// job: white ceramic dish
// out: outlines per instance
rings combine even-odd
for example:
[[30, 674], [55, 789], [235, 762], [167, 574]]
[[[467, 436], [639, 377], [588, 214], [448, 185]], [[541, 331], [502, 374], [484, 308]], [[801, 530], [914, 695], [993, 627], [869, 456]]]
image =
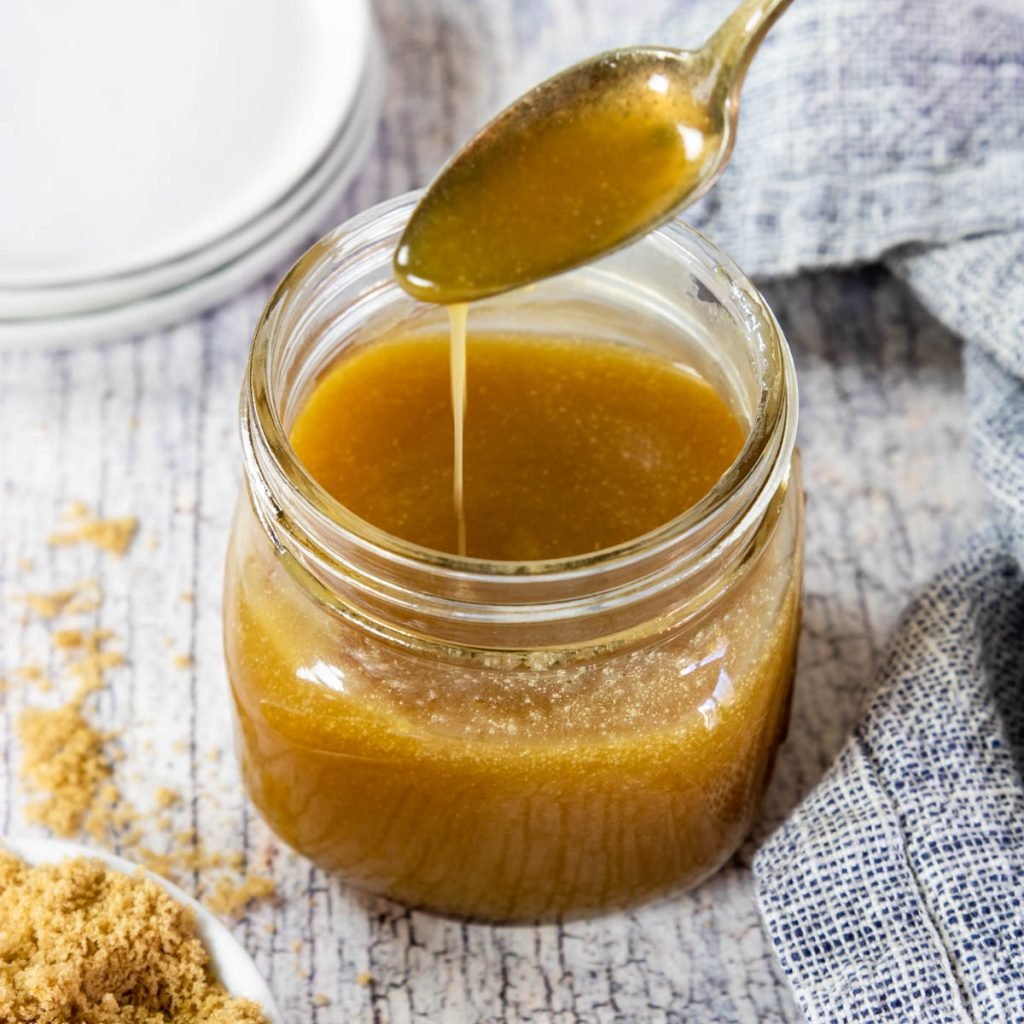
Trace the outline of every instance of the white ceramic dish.
[[313, 220], [330, 198], [338, 198], [365, 156], [379, 111], [382, 88], [381, 59], [375, 39], [365, 56], [360, 92], [352, 111], [323, 159], [281, 200], [244, 227], [187, 256], [132, 273], [67, 285], [0, 287], [0, 333], [6, 337], [18, 330], [10, 321], [52, 320], [61, 317], [76, 317], [157, 297], [218, 274], [247, 257], [260, 252], [272, 264], [283, 250], [280, 242], [318, 227]]
[[[198, 931], [209, 952], [214, 971], [220, 982], [231, 995], [252, 1000], [260, 1005], [271, 1024], [283, 1024], [283, 1018], [268, 987], [245, 950], [215, 916], [173, 884], [147, 870], [146, 875], [166, 890], [174, 900], [195, 910]], [[116, 871], [132, 875], [139, 867], [120, 857], [71, 842], [25, 838], [3, 838], [0, 845], [31, 865], [54, 864], [79, 856], [100, 860]]]
[[[231, 254], [233, 245], [215, 246], [176, 267], [165, 267], [100, 283], [53, 289], [49, 307], [32, 306], [36, 292], [29, 291], [29, 309], [38, 315], [9, 315], [3, 304], [16, 293], [0, 290], [0, 347], [38, 345], [61, 347], [110, 339], [141, 332], [173, 322], [217, 303], [304, 247], [323, 227], [323, 218], [338, 201], [366, 155], [373, 138], [383, 91], [383, 68], [375, 47], [371, 47], [360, 97], [336, 149], [320, 167], [312, 181], [253, 231], [258, 240], [244, 251]], [[215, 260], [226, 252], [228, 257], [219, 266]]]
[[358, 96], [372, 26], [368, 0], [187, 0], [166, 4], [122, 0], [49, 0], [44, 4], [6, 4], [0, 11], [0, 153], [0, 284], [6, 287], [84, 282], [136, 271], [193, 253], [247, 224], [285, 196], [325, 155]]

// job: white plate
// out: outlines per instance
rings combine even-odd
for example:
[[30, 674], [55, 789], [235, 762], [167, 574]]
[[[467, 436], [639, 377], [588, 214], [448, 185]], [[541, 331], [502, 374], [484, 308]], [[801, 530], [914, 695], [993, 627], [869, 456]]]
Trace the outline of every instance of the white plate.
[[70, 283], [127, 273], [187, 255], [240, 228], [278, 202], [324, 155], [355, 102], [371, 31], [368, 0], [91, 0], [48, 0], [44, 3], [0, 3], [0, 283], [7, 287]]
[[[192, 908], [196, 915], [198, 932], [210, 955], [214, 972], [220, 982], [231, 995], [252, 1000], [260, 1005], [271, 1024], [283, 1024], [283, 1018], [268, 987], [247, 952], [213, 914], [166, 879], [147, 871], [146, 875], [163, 888], [175, 901]], [[0, 845], [30, 865], [57, 864], [69, 858], [84, 857], [100, 860], [115, 871], [131, 874], [139, 870], [138, 866], [120, 857], [75, 843], [54, 840], [3, 838]]]
[[3, 321], [73, 316], [111, 308], [160, 295], [212, 274], [239, 260], [245, 254], [266, 246], [274, 235], [286, 228], [322, 194], [340, 195], [361, 160], [379, 110], [382, 59], [374, 36], [363, 60], [360, 89], [353, 109], [325, 155], [289, 193], [252, 222], [188, 256], [134, 272], [86, 282], [45, 287], [0, 287], [0, 332], [9, 333], [11, 326]]
[[[59, 347], [112, 339], [161, 327], [216, 304], [290, 256], [295, 256], [324, 229], [323, 218], [332, 210], [363, 160], [373, 138], [383, 87], [383, 75], [380, 60], [370, 59], [364, 87], [343, 147], [325, 175], [321, 188], [306, 197], [304, 207], [290, 211], [289, 219], [278, 229], [246, 251], [196, 277], [190, 276], [180, 284], [126, 301], [83, 312], [73, 310], [63, 315], [0, 320], [0, 347], [39, 345]], [[107, 297], [119, 299], [116, 284]], [[111, 285], [108, 281], [94, 294], [102, 296], [102, 289]]]

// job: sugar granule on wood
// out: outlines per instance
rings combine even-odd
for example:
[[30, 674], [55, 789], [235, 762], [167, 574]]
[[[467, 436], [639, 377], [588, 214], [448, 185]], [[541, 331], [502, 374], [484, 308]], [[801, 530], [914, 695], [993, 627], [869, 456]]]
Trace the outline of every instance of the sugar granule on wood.
[[56, 866], [30, 867], [8, 852], [0, 850], [0, 1020], [36, 1024], [61, 1024], [73, 1021], [83, 1024], [266, 1024], [266, 1017], [254, 1002], [231, 997], [213, 978], [208, 952], [197, 934], [193, 911], [175, 902], [162, 888], [141, 874], [130, 876], [107, 869], [102, 863], [79, 858]]
[[251, 876], [236, 884], [230, 878], [222, 877], [217, 880], [212, 891], [202, 899], [204, 904], [215, 913], [230, 917], [236, 917], [251, 904], [273, 898], [276, 894], [276, 886], [272, 878], [259, 876]]
[[25, 808], [26, 818], [31, 822], [43, 825], [59, 836], [71, 836], [81, 829], [102, 784], [109, 779], [112, 769], [105, 752], [106, 736], [90, 724], [83, 714], [82, 697], [77, 697], [58, 709], [26, 708], [18, 721], [18, 732], [23, 748], [22, 773], [29, 792], [37, 798]]
[[78, 591], [73, 587], [45, 593], [30, 593], [21, 596], [21, 600], [39, 617], [45, 619], [50, 619], [58, 616], [77, 595]]
[[56, 629], [52, 635], [52, 642], [55, 648], [60, 649], [70, 649], [81, 647], [85, 642], [85, 635], [80, 629], [70, 628]]
[[52, 546], [62, 546], [83, 543], [88, 543], [121, 557], [130, 546], [137, 530], [138, 523], [136, 517], [128, 516], [103, 519], [94, 518], [85, 506], [77, 504], [72, 507], [70, 517], [73, 521], [68, 529], [55, 532], [49, 536], [48, 543]]
[[19, 599], [33, 615], [44, 620], [51, 620], [65, 613], [82, 613], [94, 611], [99, 607], [101, 596], [95, 579], [88, 579], [67, 587], [48, 592], [38, 592], [21, 595]]
[[[55, 648], [71, 654], [64, 669], [76, 685], [72, 698], [57, 708], [26, 707], [16, 725], [22, 748], [21, 776], [32, 801], [25, 809], [26, 819], [64, 838], [86, 831], [96, 840], [106, 840], [112, 831], [129, 823], [118, 816], [132, 813], [122, 801], [117, 788], [110, 782], [115, 756], [107, 747], [114, 734], [99, 730], [85, 714], [88, 697], [104, 687], [106, 671], [124, 663], [123, 654], [102, 649], [112, 636], [109, 630], [84, 631], [67, 629], [54, 632]], [[27, 679], [35, 666], [26, 666], [21, 672]]]
[[153, 793], [154, 804], [157, 809], [162, 810], [172, 807], [181, 801], [180, 794], [168, 787], [164, 786], [159, 786]]

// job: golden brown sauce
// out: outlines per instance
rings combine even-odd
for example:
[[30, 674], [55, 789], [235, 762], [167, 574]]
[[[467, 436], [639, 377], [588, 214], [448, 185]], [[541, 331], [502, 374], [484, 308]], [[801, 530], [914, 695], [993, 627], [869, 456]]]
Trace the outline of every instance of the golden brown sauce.
[[449, 356], [450, 367], [449, 371], [453, 426], [453, 503], [457, 526], [457, 553], [463, 556], [467, 554], [466, 518], [464, 495], [465, 485], [464, 456], [465, 446], [464, 442], [467, 400], [467, 338], [468, 304], [455, 304], [448, 307], [450, 329]]
[[720, 866], [748, 833], [785, 724], [796, 639], [798, 587], [790, 565], [782, 569], [774, 558], [739, 594], [726, 615], [694, 635], [647, 650], [546, 673], [455, 664], [381, 645], [340, 619], [321, 621], [266, 550], [230, 576], [227, 597], [227, 651], [240, 730], [242, 769], [248, 791], [266, 821], [292, 846], [357, 887], [444, 912], [494, 919], [528, 919], [605, 910], [691, 886]]
[[[603, 653], [535, 659], [467, 649], [425, 650], [391, 643], [314, 603], [267, 542], [246, 501], [241, 502], [229, 557], [225, 606], [227, 656], [240, 729], [242, 769], [249, 793], [270, 825], [298, 850], [357, 885], [415, 905], [490, 919], [523, 919], [589, 912], [634, 902], [693, 884], [720, 865], [747, 832], [784, 726], [797, 627], [801, 537], [798, 486], [779, 497], [779, 518], [741, 580], [697, 623]], [[495, 558], [530, 558], [585, 551], [637, 536], [701, 498], [742, 444], [742, 431], [720, 397], [705, 382], [650, 355], [587, 340], [485, 335], [469, 339], [466, 504], [470, 553]], [[451, 399], [447, 337], [385, 339], [337, 363], [320, 381], [291, 429], [295, 451], [322, 485], [369, 521], [419, 543], [451, 551], [457, 543], [452, 497]]]
[[629, 541], [673, 519], [706, 495], [743, 447], [743, 432], [723, 399], [704, 380], [661, 359], [621, 345], [566, 339], [485, 334], [469, 339], [464, 392], [456, 386], [454, 404], [465, 395], [464, 491], [458, 473], [459, 442], [452, 453], [453, 394], [450, 381], [460, 379], [461, 362], [450, 363], [447, 336], [384, 339], [339, 362], [318, 384], [290, 430], [295, 454], [319, 483], [352, 512], [394, 535], [432, 549], [459, 552], [458, 511], [451, 496], [462, 491], [467, 554], [493, 560], [536, 560], [583, 554]]
[[721, 117], [696, 90], [707, 81], [673, 58], [652, 66], [650, 59], [626, 51], [611, 55], [584, 75], [572, 68], [540, 91], [534, 103], [520, 101], [478, 135], [438, 177], [412, 216], [396, 252], [395, 269], [402, 286], [418, 299], [443, 303], [462, 302], [501, 292], [576, 266], [619, 246], [665, 217], [708, 176], [723, 130]]

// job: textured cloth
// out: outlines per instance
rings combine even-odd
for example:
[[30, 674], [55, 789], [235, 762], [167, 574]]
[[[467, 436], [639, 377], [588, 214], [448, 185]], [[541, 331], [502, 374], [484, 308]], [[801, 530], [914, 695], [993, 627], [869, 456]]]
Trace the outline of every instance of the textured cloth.
[[813, 1022], [1024, 1021], [1024, 477], [1024, 9], [1007, 4], [936, 4], [930, 0], [802, 0], [779, 22], [751, 74], [734, 166], [692, 218], [753, 274], [778, 275], [809, 267], [881, 259], [903, 278], [927, 308], [964, 338], [971, 436], [976, 465], [991, 498], [992, 522], [907, 611], [884, 662], [874, 698], [839, 759], [816, 789], [760, 850], [754, 862], [761, 910], [775, 949], [806, 1017]]

